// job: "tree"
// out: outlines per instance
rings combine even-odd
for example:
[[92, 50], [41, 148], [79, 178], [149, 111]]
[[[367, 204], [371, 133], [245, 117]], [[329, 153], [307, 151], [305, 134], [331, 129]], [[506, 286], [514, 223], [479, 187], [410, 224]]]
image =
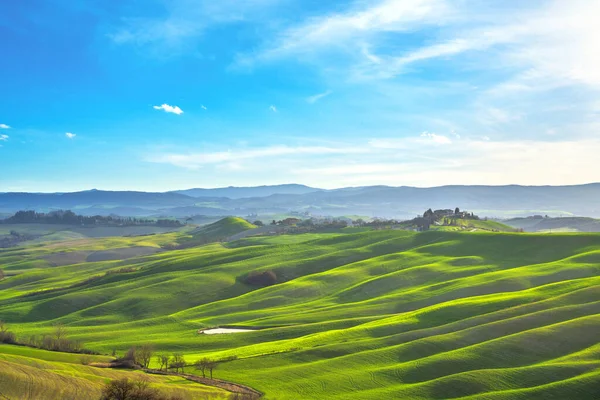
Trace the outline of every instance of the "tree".
[[261, 286], [261, 287], [273, 285], [277, 283], [277, 275], [271, 269], [266, 271], [254, 271], [250, 272], [248, 276], [244, 280], [247, 284], [255, 286]]
[[60, 323], [55, 324], [54, 327], [54, 337], [58, 343], [65, 339], [67, 333], [66, 328], [63, 323], [58, 322]]
[[101, 400], [130, 400], [132, 395], [135, 388], [134, 384], [126, 378], [110, 381], [104, 388], [102, 391]]
[[178, 371], [179, 373], [179, 369], [181, 369], [181, 372], [184, 373], [184, 368], [186, 364], [185, 360], [183, 355], [179, 353], [174, 353], [171, 359], [171, 362], [169, 366], [171, 369], [175, 369], [176, 374]]
[[139, 381], [132, 381], [124, 377], [123, 379], [113, 380], [106, 384], [102, 391], [100, 400], [178, 400], [181, 398], [176, 395], [169, 396], [161, 393], [156, 389], [151, 387], [148, 381], [141, 380]]
[[168, 369], [171, 358], [169, 355], [165, 354], [160, 354], [156, 357], [160, 367], [160, 370], [163, 370], [163, 367], [165, 371]]
[[1, 320], [0, 321], [0, 343], [5, 343], [12, 344], [16, 343], [16, 337], [14, 333], [9, 331], [7, 326], [5, 322]]
[[455, 211], [455, 215], [461, 214], [460, 213], [460, 208], [458, 207], [456, 207]]
[[143, 344], [135, 354], [136, 362], [145, 368], [148, 368], [150, 364], [154, 351], [153, 346], [149, 344]]
[[210, 374], [210, 378], [212, 381], [213, 377], [213, 370], [218, 368], [218, 362], [210, 360], [207, 360], [206, 367], [209, 370]]
[[204, 359], [197, 360], [194, 366], [195, 366], [195, 369], [201, 371], [203, 378], [206, 378], [207, 363], [208, 365], [209, 361], [207, 358], [202, 358]]
[[260, 227], [264, 226], [264, 223], [262, 222], [263, 221], [257, 220], [253, 222], [253, 224], [259, 227]]

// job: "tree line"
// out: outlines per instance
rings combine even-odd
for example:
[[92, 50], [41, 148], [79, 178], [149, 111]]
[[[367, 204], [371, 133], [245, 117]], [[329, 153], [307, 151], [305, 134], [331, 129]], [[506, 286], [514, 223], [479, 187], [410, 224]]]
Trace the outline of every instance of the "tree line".
[[43, 213], [29, 210], [27, 211], [18, 211], [12, 216], [1, 221], [0, 223], [9, 224], [35, 223], [48, 224], [80, 225], [81, 226], [149, 226], [172, 227], [180, 227], [184, 225], [179, 220], [173, 219], [147, 219], [141, 218], [97, 215], [93, 216], [87, 216], [79, 215], [70, 210], [60, 210]]
[[36, 348], [52, 351], [85, 354], [98, 354], [87, 349], [85, 349], [81, 341], [69, 339], [67, 329], [62, 323], [55, 324], [51, 333], [45, 334], [40, 336], [34, 335], [30, 336], [26, 341], [18, 340], [17, 336], [13, 332], [8, 329], [8, 325], [3, 321], [0, 320], [0, 343], [12, 344]]

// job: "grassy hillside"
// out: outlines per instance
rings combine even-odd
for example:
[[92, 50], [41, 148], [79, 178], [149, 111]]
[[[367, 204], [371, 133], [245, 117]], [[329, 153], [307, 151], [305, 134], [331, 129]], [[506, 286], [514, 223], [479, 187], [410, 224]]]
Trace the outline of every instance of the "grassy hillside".
[[517, 218], [504, 221], [504, 223], [516, 228], [521, 228], [528, 232], [554, 232], [558, 231], [569, 232], [600, 232], [600, 220], [586, 217], [567, 217], [565, 218]]
[[[227, 245], [215, 244], [163, 252], [122, 261], [90, 262], [46, 268], [26, 268], [22, 266], [54, 252], [67, 252], [69, 244], [0, 251], [0, 264], [14, 275], [0, 282], [0, 314], [19, 337], [49, 333], [56, 322], [65, 323], [70, 337], [84, 341], [87, 347], [105, 353], [142, 343], [153, 343], [160, 351], [183, 352], [189, 362], [205, 356], [215, 359], [238, 356], [218, 367], [216, 377], [247, 384], [265, 393], [266, 399], [547, 399], [597, 399], [600, 382], [600, 234], [530, 234], [432, 231], [421, 233], [401, 231], [359, 232], [247, 238]], [[266, 287], [250, 286], [242, 282], [251, 271], [274, 271], [278, 284]], [[255, 332], [220, 335], [197, 334], [198, 329], [217, 326], [257, 327]], [[86, 246], [100, 248], [124, 245], [123, 240], [132, 240], [130, 246], [139, 246], [141, 238], [93, 239]], [[155, 245], [184, 240], [185, 232], [147, 237]], [[202, 232], [221, 231], [237, 222], [233, 219]], [[131, 272], [105, 274], [127, 266]]]
[[455, 231], [460, 231], [464, 230], [473, 231], [506, 232], [514, 232], [515, 228], [503, 223], [497, 221], [487, 220], [463, 219], [458, 218], [456, 219], [445, 219], [441, 222], [445, 226], [432, 226], [432, 229], [436, 230]]
[[[100, 398], [101, 391], [106, 382], [113, 379], [127, 378], [135, 381], [140, 380], [146, 381], [153, 387], [165, 394], [178, 395], [183, 399], [226, 399], [231, 394], [220, 389], [190, 382], [182, 378], [171, 376], [162, 376], [150, 375], [139, 372], [114, 370], [82, 365], [80, 356], [26, 348], [18, 346], [0, 345], [0, 398], [26, 400], [49, 399], [71, 400], [90, 399], [96, 399]], [[90, 361], [106, 361], [101, 357], [92, 357]]]
[[215, 242], [225, 240], [232, 236], [245, 231], [256, 228], [256, 226], [239, 217], [234, 217], [230, 216], [210, 224], [201, 227], [191, 232], [194, 241], [202, 241], [205, 243]]

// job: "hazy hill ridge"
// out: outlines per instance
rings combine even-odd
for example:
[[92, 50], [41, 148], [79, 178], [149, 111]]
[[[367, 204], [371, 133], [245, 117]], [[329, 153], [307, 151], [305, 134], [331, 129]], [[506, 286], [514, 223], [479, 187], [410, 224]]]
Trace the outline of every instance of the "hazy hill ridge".
[[279, 213], [293, 211], [306, 211], [321, 215], [361, 215], [404, 218], [411, 218], [426, 208], [447, 208], [456, 206], [476, 212], [481, 216], [500, 217], [515, 217], [541, 213], [553, 216], [569, 216], [573, 215], [600, 217], [600, 183], [586, 185], [566, 186], [446, 186], [427, 188], [376, 186], [322, 190], [300, 185], [263, 186], [242, 188], [192, 189], [186, 191], [158, 193], [129, 191], [106, 191], [98, 190], [70, 193], [0, 193], [0, 212], [8, 213], [23, 209], [42, 211], [77, 208], [80, 214], [160, 215], [183, 216], [195, 214], [244, 216], [254, 213]]

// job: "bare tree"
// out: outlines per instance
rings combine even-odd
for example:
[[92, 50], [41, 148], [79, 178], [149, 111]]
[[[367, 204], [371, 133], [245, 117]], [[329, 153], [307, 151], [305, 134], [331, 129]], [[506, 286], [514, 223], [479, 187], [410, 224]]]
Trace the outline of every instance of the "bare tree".
[[154, 351], [153, 346], [149, 344], [143, 344], [137, 351], [135, 355], [136, 359], [136, 362], [141, 365], [145, 368], [148, 368], [150, 364]]
[[58, 322], [60, 323], [55, 324], [54, 327], [54, 338], [60, 343], [61, 340], [65, 339], [67, 332], [66, 328], [63, 323]]
[[197, 370], [201, 371], [203, 378], [206, 378], [207, 363], [210, 361], [206, 358], [204, 358], [196, 361], [196, 362], [194, 365], [196, 370]]
[[167, 371], [168, 369], [171, 358], [169, 355], [165, 354], [160, 354], [156, 356], [156, 358], [160, 366], [160, 370], [164, 370]]
[[209, 370], [210, 374], [210, 379], [213, 379], [213, 370], [218, 368], [218, 362], [210, 360], [209, 359], [205, 367]]
[[172, 357], [169, 366], [170, 368], [175, 369], [176, 374], [178, 371], [179, 373], [179, 369], [181, 369], [181, 372], [184, 373], [184, 368], [186, 364], [185, 360], [183, 355], [179, 353], [175, 353]]

